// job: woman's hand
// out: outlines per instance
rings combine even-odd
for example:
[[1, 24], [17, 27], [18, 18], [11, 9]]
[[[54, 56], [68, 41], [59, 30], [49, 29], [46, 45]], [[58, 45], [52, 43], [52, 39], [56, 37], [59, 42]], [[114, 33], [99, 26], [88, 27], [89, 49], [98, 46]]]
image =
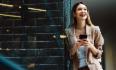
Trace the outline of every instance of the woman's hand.
[[79, 39], [76, 43], [76, 47], [78, 48], [83, 45], [85, 44], [83, 40]]
[[91, 40], [86, 39], [82, 39], [84, 40], [81, 40], [82, 45], [84, 45], [84, 46], [89, 48], [94, 55], [98, 55], [99, 51], [90, 41]]
[[93, 44], [89, 41], [91, 40], [85, 39], [81, 39], [80, 41], [81, 45], [82, 45], [89, 48], [93, 46]]
[[78, 40], [73, 46], [70, 51], [71, 55], [74, 55], [77, 51], [78, 48], [82, 45], [81, 40]]

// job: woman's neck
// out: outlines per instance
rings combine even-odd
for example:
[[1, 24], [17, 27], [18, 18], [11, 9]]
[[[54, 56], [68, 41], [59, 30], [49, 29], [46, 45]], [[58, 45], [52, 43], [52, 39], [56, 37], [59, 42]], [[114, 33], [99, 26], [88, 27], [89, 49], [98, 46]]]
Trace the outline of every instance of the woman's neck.
[[76, 27], [76, 29], [83, 29], [85, 27], [86, 23], [85, 21], [78, 21]]

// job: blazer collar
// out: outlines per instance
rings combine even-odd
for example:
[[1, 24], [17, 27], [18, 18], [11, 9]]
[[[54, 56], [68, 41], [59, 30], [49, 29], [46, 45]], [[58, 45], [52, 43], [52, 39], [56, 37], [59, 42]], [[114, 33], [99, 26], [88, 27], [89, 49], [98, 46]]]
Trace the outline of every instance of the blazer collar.
[[[92, 29], [92, 27], [88, 25], [86, 25], [86, 33], [87, 35], [91, 35]], [[74, 29], [74, 27], [71, 27], [70, 29], [70, 33], [73, 34], [75, 34]]]

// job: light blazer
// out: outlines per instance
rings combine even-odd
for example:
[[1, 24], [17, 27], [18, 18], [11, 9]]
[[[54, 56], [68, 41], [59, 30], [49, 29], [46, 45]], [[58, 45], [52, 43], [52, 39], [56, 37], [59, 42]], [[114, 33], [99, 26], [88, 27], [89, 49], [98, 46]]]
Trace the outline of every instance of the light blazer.
[[[102, 53], [103, 52], [102, 47], [104, 43], [104, 40], [99, 27], [97, 26], [92, 26], [86, 25], [86, 33], [88, 37], [87, 37], [90, 41], [93, 45], [94, 43], [94, 45], [98, 50], [98, 54], [97, 55], [93, 55], [91, 51], [89, 51], [91, 50], [87, 48], [86, 53], [87, 54], [86, 59], [87, 57], [86, 61], [90, 70], [103, 70], [101, 65], [100, 64], [101, 57]], [[74, 44], [76, 43], [75, 40], [76, 37], [74, 33], [74, 28], [72, 27], [65, 29], [66, 34], [68, 38], [69, 46], [70, 48], [73, 47]], [[75, 55], [70, 55], [71, 57], [71, 59], [73, 63], [73, 70], [78, 70], [79, 61], [78, 60], [78, 56], [76, 52]], [[69, 50], [70, 52], [70, 49]]]

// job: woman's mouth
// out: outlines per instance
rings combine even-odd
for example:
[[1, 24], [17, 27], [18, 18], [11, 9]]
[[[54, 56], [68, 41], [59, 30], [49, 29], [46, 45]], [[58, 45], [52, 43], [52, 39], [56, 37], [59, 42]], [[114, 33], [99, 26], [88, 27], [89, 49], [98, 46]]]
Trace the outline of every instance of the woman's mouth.
[[86, 14], [80, 14], [81, 18], [82, 17], [86, 16]]

